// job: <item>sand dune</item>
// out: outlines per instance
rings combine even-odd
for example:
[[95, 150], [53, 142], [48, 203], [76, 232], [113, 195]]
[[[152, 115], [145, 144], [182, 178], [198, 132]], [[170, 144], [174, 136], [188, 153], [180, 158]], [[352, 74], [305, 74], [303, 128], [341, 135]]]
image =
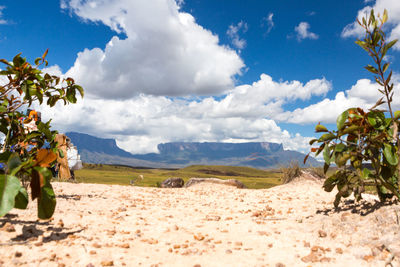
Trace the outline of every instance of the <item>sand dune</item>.
[[46, 222], [36, 220], [36, 203], [30, 203], [28, 211], [13, 210], [10, 215], [0, 219], [0, 266], [287, 266], [383, 266], [390, 261], [393, 266], [400, 266], [400, 205], [382, 206], [376, 205], [372, 196], [360, 204], [349, 202], [342, 204], [340, 212], [332, 210], [334, 194], [322, 191], [320, 182], [310, 179], [301, 178], [289, 184], [263, 190], [238, 189], [234, 187], [214, 184], [199, 184], [189, 188], [174, 189], [145, 188], [129, 186], [59, 183], [53, 183], [59, 200], [53, 220]]

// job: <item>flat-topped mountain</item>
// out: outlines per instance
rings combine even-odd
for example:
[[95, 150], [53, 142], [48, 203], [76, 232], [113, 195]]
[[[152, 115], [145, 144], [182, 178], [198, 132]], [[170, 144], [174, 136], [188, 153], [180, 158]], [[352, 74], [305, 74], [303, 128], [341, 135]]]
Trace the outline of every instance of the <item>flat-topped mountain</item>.
[[[197, 164], [206, 165], [215, 165], [246, 166], [260, 168], [273, 168], [283, 166], [293, 161], [298, 161], [300, 165], [303, 165], [304, 154], [296, 151], [284, 150], [282, 144], [263, 142], [235, 143], [203, 142], [175, 142], [159, 144], [158, 147], [159, 153], [137, 154], [132, 154], [121, 149], [117, 145], [114, 139], [104, 139], [84, 134], [70, 132], [66, 134], [77, 147], [83, 161], [89, 163], [120, 164], [133, 166], [154, 167], [167, 167], [174, 168]], [[321, 163], [310, 157], [307, 162], [307, 165], [320, 166]]]

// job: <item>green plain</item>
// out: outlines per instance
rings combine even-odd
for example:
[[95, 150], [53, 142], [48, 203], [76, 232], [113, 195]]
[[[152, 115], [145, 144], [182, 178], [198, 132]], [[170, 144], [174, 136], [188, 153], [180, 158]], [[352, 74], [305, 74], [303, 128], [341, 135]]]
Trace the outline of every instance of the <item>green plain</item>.
[[[180, 169], [163, 169], [137, 168], [124, 166], [97, 164], [84, 164], [84, 168], [75, 172], [76, 182], [89, 183], [110, 184], [129, 185], [132, 180], [136, 186], [152, 187], [156, 187], [163, 181], [168, 178], [175, 177], [180, 177], [186, 182], [191, 178], [195, 177], [202, 178], [207, 178], [211, 177], [223, 179], [234, 179], [238, 180], [244, 184], [249, 188], [255, 189], [268, 188], [281, 184], [281, 172], [278, 170], [263, 170], [246, 167], [222, 166], [211, 166], [195, 165]], [[143, 176], [143, 180], [137, 178], [141, 175]]]

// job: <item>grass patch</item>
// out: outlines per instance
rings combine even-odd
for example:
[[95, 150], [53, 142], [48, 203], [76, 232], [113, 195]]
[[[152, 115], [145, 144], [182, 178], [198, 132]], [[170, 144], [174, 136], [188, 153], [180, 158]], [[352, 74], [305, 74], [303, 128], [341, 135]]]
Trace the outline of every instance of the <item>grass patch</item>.
[[78, 182], [87, 183], [112, 184], [129, 185], [131, 180], [135, 180], [140, 174], [145, 178], [136, 182], [136, 186], [155, 187], [164, 180], [171, 177], [180, 177], [186, 182], [193, 177], [206, 178], [211, 177], [223, 179], [236, 179], [240, 181], [248, 187], [254, 189], [269, 188], [281, 184], [281, 172], [274, 170], [262, 170], [245, 167], [219, 166], [215, 166], [195, 165], [180, 169], [163, 169], [141, 168], [136, 168], [125, 166], [98, 164], [84, 164], [84, 168], [75, 172], [75, 177]]

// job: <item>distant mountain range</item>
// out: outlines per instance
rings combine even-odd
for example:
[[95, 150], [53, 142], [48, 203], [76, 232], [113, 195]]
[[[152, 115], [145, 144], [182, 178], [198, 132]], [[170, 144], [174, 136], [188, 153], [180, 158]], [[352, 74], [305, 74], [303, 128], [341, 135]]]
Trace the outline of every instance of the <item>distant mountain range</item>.
[[[85, 134], [73, 132], [67, 132], [66, 134], [77, 148], [83, 162], [91, 163], [116, 164], [140, 167], [177, 168], [192, 165], [216, 165], [245, 166], [259, 168], [274, 168], [284, 166], [293, 161], [298, 161], [302, 167], [305, 154], [296, 151], [284, 150], [282, 144], [263, 142], [237, 143], [229, 143], [207, 142], [203, 143], [193, 142], [176, 142], [160, 144], [158, 146], [159, 153], [137, 154], [132, 154], [118, 147], [114, 139], [104, 139]], [[318, 166], [322, 164], [310, 156], [306, 165]]]

